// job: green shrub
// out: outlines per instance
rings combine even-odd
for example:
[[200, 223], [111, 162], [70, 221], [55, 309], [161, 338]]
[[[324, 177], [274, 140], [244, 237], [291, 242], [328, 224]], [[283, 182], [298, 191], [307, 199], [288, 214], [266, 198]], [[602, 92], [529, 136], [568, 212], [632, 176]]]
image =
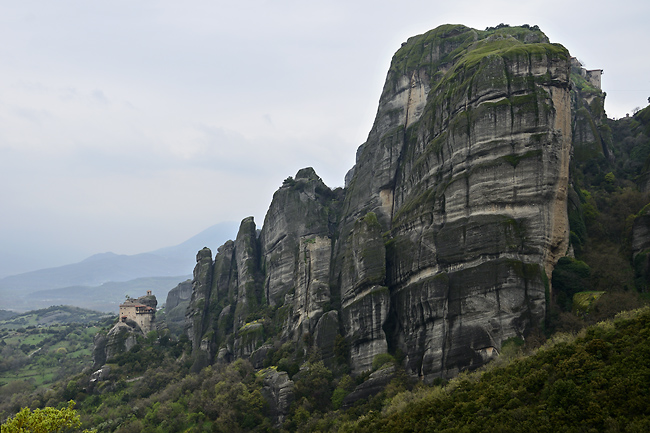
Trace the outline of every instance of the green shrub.
[[552, 274], [552, 286], [556, 304], [564, 311], [571, 311], [572, 307], [572, 302], [574, 294], [579, 292], [588, 291], [589, 288], [587, 280], [591, 274], [591, 270], [585, 262], [568, 257], [562, 257], [558, 262]]
[[380, 369], [387, 364], [391, 364], [391, 365], [395, 363], [395, 360], [393, 356], [387, 353], [382, 353], [384, 354], [377, 354], [373, 359], [372, 366], [372, 370], [376, 371]]

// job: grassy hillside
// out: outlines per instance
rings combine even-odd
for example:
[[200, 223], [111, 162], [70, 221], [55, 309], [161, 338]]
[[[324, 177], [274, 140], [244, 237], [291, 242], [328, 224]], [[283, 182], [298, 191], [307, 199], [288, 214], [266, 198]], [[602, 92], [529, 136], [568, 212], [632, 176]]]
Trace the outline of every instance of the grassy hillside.
[[47, 385], [63, 380], [72, 375], [77, 374], [92, 364], [93, 339], [97, 331], [113, 321], [113, 316], [108, 316], [104, 313], [66, 306], [60, 306], [25, 313], [0, 321], [0, 404], [11, 404], [12, 400], [22, 395], [28, 395], [37, 390], [45, 390]]

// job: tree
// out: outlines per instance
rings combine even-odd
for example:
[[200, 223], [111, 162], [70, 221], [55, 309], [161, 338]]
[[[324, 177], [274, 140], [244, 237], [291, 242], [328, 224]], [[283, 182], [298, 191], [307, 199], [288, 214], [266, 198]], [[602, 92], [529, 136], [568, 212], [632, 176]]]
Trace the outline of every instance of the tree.
[[[47, 407], [43, 409], [37, 409], [32, 412], [28, 407], [25, 407], [12, 418], [8, 418], [5, 423], [1, 424], [2, 433], [49, 433], [62, 431], [73, 428], [78, 428], [82, 425], [79, 416], [74, 409], [75, 402], [71, 400], [66, 408], [59, 410], [51, 407]], [[87, 429], [83, 432], [89, 432]]]

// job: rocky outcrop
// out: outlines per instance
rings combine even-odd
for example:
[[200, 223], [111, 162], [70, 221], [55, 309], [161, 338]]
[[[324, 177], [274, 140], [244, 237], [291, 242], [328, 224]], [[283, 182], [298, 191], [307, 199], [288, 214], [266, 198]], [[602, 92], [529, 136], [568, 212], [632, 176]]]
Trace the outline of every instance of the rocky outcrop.
[[213, 261], [209, 249], [198, 253], [186, 330], [196, 352], [208, 361], [260, 356], [262, 348], [289, 341], [303, 348], [295, 354], [318, 353], [323, 359], [349, 360], [353, 375], [369, 370], [377, 354], [401, 351], [407, 371], [428, 381], [478, 367], [498, 355], [502, 343], [510, 337], [523, 338], [544, 319], [548, 280], [556, 261], [569, 250], [567, 203], [571, 134], [570, 58], [564, 47], [550, 43], [544, 34], [533, 28], [504, 28], [482, 31], [449, 24], [408, 40], [393, 58], [369, 140], [358, 148], [355, 167], [346, 175], [346, 190], [330, 190], [310, 167], [299, 171], [294, 178], [288, 178], [275, 194], [258, 237], [253, 218], [244, 219], [236, 240], [222, 246]]
[[266, 216], [260, 236], [262, 249], [262, 265], [265, 270], [264, 285], [265, 298], [270, 306], [283, 304], [287, 317], [283, 327], [284, 338], [298, 339], [307, 333], [313, 332], [316, 325], [331, 297], [330, 288], [330, 263], [332, 247], [333, 226], [336, 222], [337, 194], [325, 185], [312, 168], [299, 170], [294, 179], [288, 178], [274, 196]]
[[[626, 137], [625, 141], [630, 140], [634, 140], [635, 148], [641, 147], [647, 149], [650, 144], [650, 106], [639, 111], [631, 118], [625, 118], [624, 121], [626, 125], [635, 125], [631, 129], [631, 137]], [[638, 152], [641, 154], [635, 158], [630, 158], [629, 164], [638, 167], [639, 176], [637, 182], [640, 190], [645, 193], [650, 193], [650, 154], [647, 152]]]
[[105, 360], [109, 360], [118, 354], [130, 351], [137, 343], [137, 338], [143, 335], [134, 322], [129, 321], [125, 323], [125, 322], [118, 321], [109, 331], [107, 335], [107, 339], [105, 347]]
[[577, 59], [572, 56], [571, 61], [571, 79], [572, 87], [571, 92], [573, 152], [573, 162], [584, 169], [589, 164], [604, 160], [613, 160], [611, 129], [605, 122], [607, 118], [604, 110], [605, 94], [600, 87], [600, 70], [587, 71]]
[[234, 318], [234, 328], [238, 329], [246, 324], [249, 320], [249, 316], [259, 310], [262, 305], [262, 291], [260, 286], [261, 278], [259, 242], [257, 236], [257, 231], [255, 223], [252, 217], [248, 217], [242, 221], [235, 243], [235, 258], [238, 271]]
[[102, 367], [91, 374], [89, 379], [89, 383], [92, 384], [96, 382], [101, 381], [106, 379], [110, 373], [111, 370], [109, 366], [105, 365], [102, 366]]
[[336, 342], [337, 336], [339, 336], [340, 328], [339, 313], [334, 309], [323, 314], [319, 320], [314, 330], [314, 346], [319, 352], [321, 358], [324, 362], [326, 366], [330, 366], [334, 363], [334, 359], [336, 355]]
[[106, 334], [100, 332], [95, 335], [93, 342], [94, 345], [93, 350], [93, 369], [97, 369], [103, 365], [104, 365], [107, 359], [106, 348], [108, 338]]
[[264, 384], [262, 389], [262, 393], [269, 405], [269, 416], [275, 421], [276, 427], [282, 424], [289, 413], [289, 409], [294, 399], [293, 387], [294, 383], [289, 378], [287, 372], [280, 372], [272, 369], [264, 370]]
[[210, 318], [208, 314], [208, 308], [211, 294], [212, 262], [212, 254], [210, 249], [206, 247], [197, 253], [196, 259], [197, 263], [193, 271], [192, 294], [189, 306], [186, 315], [187, 334], [195, 351], [199, 349], [205, 350], [207, 348], [201, 346], [206, 329], [204, 324]]
[[[235, 242], [230, 241], [220, 247], [214, 261], [208, 248], [199, 252], [194, 273], [192, 300], [188, 309], [186, 331], [193, 344], [194, 350], [210, 362], [216, 358], [226, 360], [236, 357], [249, 357], [268, 339], [267, 330], [273, 320], [282, 330], [282, 338], [299, 340], [304, 336], [314, 333], [320, 318], [331, 303], [329, 275], [332, 244], [332, 228], [336, 222], [335, 214], [338, 193], [329, 189], [310, 167], [299, 171], [294, 178], [288, 178], [275, 194], [265, 220], [264, 228], [258, 233], [252, 216], [243, 220]], [[276, 313], [274, 318], [264, 317], [269, 309]]]
[[166, 314], [165, 318], [169, 321], [171, 317], [176, 322], [178, 314], [177, 311], [182, 311], [183, 321], [184, 323], [184, 315], [192, 295], [192, 280], [187, 280], [180, 283], [168, 292], [165, 304]]
[[395, 366], [390, 366], [374, 372], [368, 377], [368, 379], [356, 387], [351, 393], [344, 397], [342, 403], [342, 407], [345, 409], [350, 407], [357, 401], [366, 399], [379, 393], [386, 387], [395, 376]]
[[[147, 328], [143, 329], [138, 322], [129, 316], [121, 316], [108, 332], [100, 332], [96, 334], [94, 338], [93, 361], [94, 368], [98, 368], [119, 354], [130, 351], [137, 344], [139, 339], [145, 337], [145, 333], [151, 330]], [[135, 305], [139, 309], [146, 310], [147, 319], [145, 322], [151, 325], [155, 322], [155, 311], [157, 304], [157, 298], [149, 292], [148, 294], [135, 299], [129, 298], [124, 303], [120, 305], [120, 312], [124, 313], [124, 306], [128, 306]], [[135, 315], [140, 313], [135, 313], [136, 307], [132, 307]]]
[[[498, 32], [488, 35], [460, 26], [445, 26], [411, 39], [394, 55], [373, 130], [360, 150], [344, 208], [341, 239], [355, 239], [347, 233], [351, 219], [372, 211], [386, 234], [386, 284], [390, 292], [389, 318], [384, 327], [388, 334], [388, 347], [405, 352], [407, 370], [423, 378], [446, 377], [483, 364], [482, 351], [499, 347], [509, 337], [525, 337], [528, 331], [542, 322], [545, 309], [545, 284], [555, 262], [568, 248], [568, 227], [566, 201], [571, 140], [568, 54], [563, 47], [550, 44], [541, 32]], [[420, 105], [422, 91], [427, 93], [425, 106]]]

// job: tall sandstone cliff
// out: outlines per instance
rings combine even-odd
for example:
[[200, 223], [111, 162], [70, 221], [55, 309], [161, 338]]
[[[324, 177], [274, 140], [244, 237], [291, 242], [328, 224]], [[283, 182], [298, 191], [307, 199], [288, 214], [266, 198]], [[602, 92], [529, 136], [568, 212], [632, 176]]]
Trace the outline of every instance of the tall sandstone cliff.
[[354, 375], [370, 369], [376, 354], [400, 354], [407, 372], [428, 381], [478, 367], [498, 355], [504, 341], [513, 337], [526, 338], [531, 330], [542, 325], [552, 268], [568, 249], [567, 197], [571, 140], [570, 56], [564, 47], [550, 43], [542, 31], [518, 27], [479, 31], [462, 26], [448, 25], [409, 39], [393, 57], [369, 139], [358, 148], [356, 165], [346, 177], [346, 189], [330, 190], [311, 168], [300, 170], [294, 178], [288, 178], [275, 194], [260, 233], [251, 217], [243, 220], [237, 239], [220, 247], [214, 259], [207, 248], [198, 253], [186, 331], [193, 344], [197, 367], [216, 361], [247, 357], [257, 361], [288, 342], [331, 363], [347, 347], [349, 366]]

